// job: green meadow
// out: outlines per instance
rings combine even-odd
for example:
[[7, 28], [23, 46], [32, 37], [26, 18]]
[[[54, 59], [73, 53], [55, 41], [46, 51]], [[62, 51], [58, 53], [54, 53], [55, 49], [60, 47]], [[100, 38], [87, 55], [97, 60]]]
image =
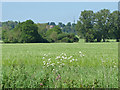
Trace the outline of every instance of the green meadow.
[[118, 88], [118, 43], [116, 42], [95, 43], [85, 43], [81, 40], [82, 43], [34, 43], [14, 44], [2, 44], [2, 76], [3, 74], [2, 81], [2, 88]]

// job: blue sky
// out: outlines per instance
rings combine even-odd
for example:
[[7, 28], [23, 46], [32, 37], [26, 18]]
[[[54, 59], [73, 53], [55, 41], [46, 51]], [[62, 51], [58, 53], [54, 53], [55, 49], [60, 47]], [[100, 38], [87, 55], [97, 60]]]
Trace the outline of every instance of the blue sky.
[[109, 9], [111, 12], [118, 9], [118, 3], [116, 2], [3, 2], [2, 5], [2, 21], [6, 21], [10, 20], [17, 21], [24, 21], [30, 19], [37, 23], [43, 23], [52, 22], [52, 21], [56, 22], [56, 25], [58, 22], [62, 22], [66, 24], [68, 22], [73, 22], [75, 17], [75, 21], [77, 21], [79, 19], [80, 13], [81, 11], [86, 10], [93, 10], [95, 12], [105, 8], [105, 9]]

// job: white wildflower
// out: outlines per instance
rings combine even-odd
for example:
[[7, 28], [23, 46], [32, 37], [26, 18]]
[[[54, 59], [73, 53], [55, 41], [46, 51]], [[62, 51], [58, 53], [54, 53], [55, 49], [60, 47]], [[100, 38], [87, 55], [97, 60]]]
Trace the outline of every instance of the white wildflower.
[[46, 66], [49, 67], [49, 65]]
[[46, 56], [46, 54], [43, 55]]
[[63, 55], [66, 56], [66, 54]]
[[59, 56], [58, 56], [54, 59], [59, 59], [61, 57]]
[[72, 59], [73, 61], [75, 60], [73, 59]]
[[72, 60], [69, 61], [72, 62]]
[[44, 56], [49, 56], [46, 54], [44, 54]]
[[63, 62], [62, 65], [65, 65]]
[[67, 59], [67, 57], [64, 57], [64, 59]]
[[55, 63], [50, 64], [53, 66], [54, 66]]
[[52, 59], [50, 58], [47, 60], [50, 61]]
[[62, 56], [64, 53], [61, 53]]
[[45, 57], [41, 58], [44, 59], [45, 59]]
[[42, 62], [45, 63], [45, 61]]
[[53, 73], [55, 69], [53, 69], [52, 71]]
[[71, 59], [73, 57], [71, 56], [67, 59]]
[[45, 61], [43, 61], [43, 62], [45, 66]]
[[79, 51], [80, 54], [83, 54], [81, 53], [83, 52]]

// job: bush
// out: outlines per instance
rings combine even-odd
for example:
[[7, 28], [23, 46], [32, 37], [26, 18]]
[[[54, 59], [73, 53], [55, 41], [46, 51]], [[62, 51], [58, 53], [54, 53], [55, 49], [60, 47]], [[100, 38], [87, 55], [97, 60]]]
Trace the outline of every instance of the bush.
[[68, 36], [68, 34], [64, 33], [58, 35], [58, 40], [62, 40], [63, 38]]
[[63, 34], [59, 34], [58, 37], [59, 42], [64, 42], [68, 43], [77, 42], [80, 40], [73, 34], [61, 33]]
[[67, 37], [64, 37], [61, 41], [61, 42], [72, 43], [73, 41]]
[[73, 42], [78, 42], [79, 40], [79, 38], [75, 37], [74, 38]]

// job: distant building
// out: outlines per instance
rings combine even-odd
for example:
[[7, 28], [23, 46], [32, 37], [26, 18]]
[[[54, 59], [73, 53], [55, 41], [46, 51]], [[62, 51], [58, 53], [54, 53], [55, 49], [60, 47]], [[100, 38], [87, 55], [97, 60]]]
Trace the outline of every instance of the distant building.
[[50, 25], [50, 29], [52, 29], [54, 26], [55, 25]]
[[46, 27], [47, 29], [51, 29], [55, 26], [53, 25], [47, 25]]

